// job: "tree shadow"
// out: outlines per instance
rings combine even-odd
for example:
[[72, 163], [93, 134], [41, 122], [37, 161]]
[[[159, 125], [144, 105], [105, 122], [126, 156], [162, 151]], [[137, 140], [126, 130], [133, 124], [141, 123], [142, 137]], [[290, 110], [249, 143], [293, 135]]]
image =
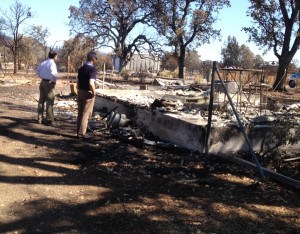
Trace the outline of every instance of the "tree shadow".
[[[146, 146], [140, 149], [104, 134], [89, 142], [85, 142], [72, 138], [73, 125], [64, 123], [60, 129], [40, 126], [20, 117], [1, 117], [10, 124], [0, 126], [0, 135], [29, 144], [37, 145], [38, 156], [15, 157], [4, 153], [0, 154], [0, 165], [8, 165], [12, 168], [19, 166], [27, 170], [16, 175], [1, 174], [0, 183], [13, 186], [27, 185], [28, 192], [36, 196], [6, 208], [8, 217], [14, 217], [0, 223], [0, 232], [43, 233], [197, 233], [271, 233], [296, 233], [299, 229], [299, 196], [292, 191], [284, 190], [277, 185], [268, 182], [260, 183], [254, 175], [218, 158], [175, 149], [164, 149]], [[45, 190], [50, 186], [56, 190], [61, 189], [61, 197], [46, 197], [52, 193]], [[35, 186], [42, 186], [43, 189], [37, 190]], [[32, 174], [37, 169], [41, 174]]]

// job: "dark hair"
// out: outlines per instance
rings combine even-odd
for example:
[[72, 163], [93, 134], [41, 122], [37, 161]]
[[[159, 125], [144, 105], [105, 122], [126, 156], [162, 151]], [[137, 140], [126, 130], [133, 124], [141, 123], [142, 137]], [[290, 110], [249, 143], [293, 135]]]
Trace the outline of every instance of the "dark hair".
[[50, 50], [48, 54], [48, 58], [51, 59], [55, 58], [55, 57], [57, 54], [57, 52], [53, 50]]
[[97, 61], [97, 55], [95, 51], [90, 51], [87, 55], [87, 61], [91, 61], [94, 57]]

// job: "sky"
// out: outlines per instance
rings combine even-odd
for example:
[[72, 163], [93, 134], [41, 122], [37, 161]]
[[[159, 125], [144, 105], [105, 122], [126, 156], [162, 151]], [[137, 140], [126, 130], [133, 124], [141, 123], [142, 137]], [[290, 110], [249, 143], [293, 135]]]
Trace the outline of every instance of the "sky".
[[[79, 6], [79, 0], [18, 0], [21, 4], [31, 8], [32, 18], [26, 21], [27, 25], [41, 25], [45, 28], [48, 28], [50, 35], [48, 39], [48, 46], [61, 46], [64, 40], [68, 40], [70, 38], [69, 33], [70, 30], [68, 26], [69, 18], [68, 20], [69, 12], [70, 5]], [[15, 0], [0, 0], [0, 9], [9, 11], [9, 7], [15, 3]]]
[[[248, 36], [245, 32], [241, 30], [243, 26], [244, 27], [251, 26], [251, 18], [246, 15], [247, 10], [250, 5], [248, 0], [231, 0], [231, 7], [221, 9], [218, 16], [218, 20], [215, 25], [215, 28], [221, 30], [221, 42], [217, 40], [212, 41], [212, 43], [204, 45], [197, 49], [200, 55], [202, 60], [211, 60], [220, 61], [221, 55], [221, 49], [226, 46], [223, 45], [227, 40], [228, 36], [235, 36], [239, 44], [240, 45], [244, 44], [248, 46], [255, 55], [259, 54], [263, 57], [265, 61], [277, 61], [277, 59], [273, 53], [274, 52], [269, 52], [265, 55], [263, 55], [263, 51], [258, 48], [253, 42], [248, 42]], [[300, 57], [298, 54], [299, 60], [300, 62]]]
[[[215, 40], [208, 44], [199, 47], [197, 50], [202, 61], [206, 60], [221, 61], [221, 50], [229, 35], [236, 37], [240, 45], [244, 44], [248, 46], [256, 56], [257, 53], [262, 56], [265, 61], [277, 61], [277, 60], [272, 51], [267, 53], [266, 55], [263, 55], [261, 50], [253, 43], [247, 42], [249, 36], [240, 29], [243, 27], [251, 25], [251, 19], [245, 15], [249, 4], [248, 0], [231, 0], [231, 7], [223, 9], [219, 12], [218, 20], [214, 27], [217, 29], [221, 29], [221, 41]], [[23, 5], [30, 6], [33, 17], [27, 21], [27, 25], [41, 25], [45, 28], [47, 27], [51, 34], [48, 39], [48, 46], [60, 46], [63, 44], [63, 40], [70, 38], [70, 29], [68, 26], [69, 19], [68, 18], [70, 5], [79, 6], [79, 0], [19, 0]], [[0, 0], [0, 9], [5, 10], [9, 10], [9, 6], [11, 6], [16, 0]], [[300, 54], [298, 51], [294, 58], [299, 63], [300, 61]]]

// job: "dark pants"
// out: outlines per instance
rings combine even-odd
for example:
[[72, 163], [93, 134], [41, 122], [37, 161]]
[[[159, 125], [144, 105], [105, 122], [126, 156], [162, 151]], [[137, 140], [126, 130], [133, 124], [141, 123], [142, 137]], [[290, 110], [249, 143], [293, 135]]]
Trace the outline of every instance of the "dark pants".
[[78, 101], [77, 99], [78, 104], [78, 108], [77, 125], [77, 134], [78, 136], [86, 134], [88, 123], [88, 121], [92, 114], [94, 105], [95, 98], [90, 91], [82, 90], [78, 90]]
[[53, 83], [48, 83], [50, 82], [46, 80], [42, 80], [39, 87], [40, 93], [40, 95], [38, 105], [38, 120], [42, 120], [44, 117], [43, 112], [44, 114], [44, 104], [46, 101], [46, 120], [50, 122], [53, 122], [54, 120], [53, 108], [55, 96], [54, 92], [55, 84]]

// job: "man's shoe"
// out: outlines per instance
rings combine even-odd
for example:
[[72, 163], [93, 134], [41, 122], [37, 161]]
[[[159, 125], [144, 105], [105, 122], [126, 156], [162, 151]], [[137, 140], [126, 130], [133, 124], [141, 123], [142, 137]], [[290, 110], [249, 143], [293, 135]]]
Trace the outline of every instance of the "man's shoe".
[[46, 119], [42, 119], [41, 122], [42, 124], [47, 125], [48, 125], [48, 121]]
[[93, 134], [92, 134], [87, 133], [83, 135], [84, 140], [85, 139], [89, 139], [93, 138]]
[[93, 134], [85, 133], [87, 134], [81, 135], [82, 134], [77, 135], [77, 138], [87, 140], [93, 138]]
[[49, 123], [49, 126], [55, 127], [59, 127], [59, 125], [55, 122], [53, 121]]
[[59, 126], [55, 121], [53, 121], [46, 120], [42, 123], [48, 126], [56, 127], [60, 127]]

